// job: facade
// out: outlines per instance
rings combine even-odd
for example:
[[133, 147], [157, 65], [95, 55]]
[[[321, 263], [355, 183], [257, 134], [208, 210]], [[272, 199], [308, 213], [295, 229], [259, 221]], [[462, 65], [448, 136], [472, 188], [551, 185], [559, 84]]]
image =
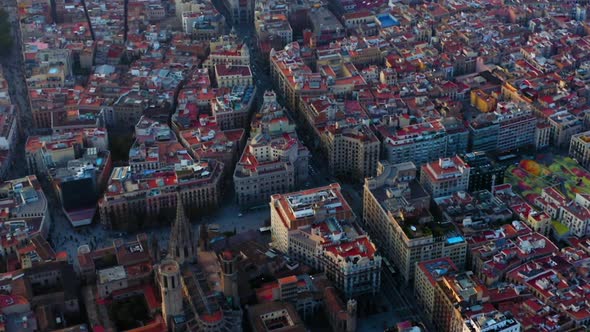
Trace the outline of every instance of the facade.
[[590, 131], [586, 131], [581, 133], [572, 135], [569, 147], [569, 156], [577, 161], [581, 165], [588, 170], [590, 167]]
[[450, 274], [450, 275], [458, 273], [459, 271], [448, 257], [445, 257], [417, 263], [416, 267], [414, 286], [415, 296], [418, 304], [424, 311], [425, 316], [432, 324], [435, 311], [439, 310], [440, 306], [435, 295], [435, 290], [437, 286], [437, 282], [441, 280], [443, 276]]
[[106, 151], [98, 153], [96, 148], [87, 148], [82, 157], [78, 159], [68, 161], [65, 167], [54, 169], [49, 172], [51, 181], [64, 213], [72, 225], [75, 227], [91, 224], [93, 220], [96, 210], [96, 205], [99, 195], [106, 186], [112, 168], [110, 152]]
[[456, 156], [452, 158], [443, 158], [422, 166], [420, 176], [420, 181], [425, 190], [430, 193], [433, 198], [448, 196], [459, 191], [466, 191], [469, 186], [470, 166], [463, 161], [460, 157]]
[[446, 228], [442, 227], [435, 232], [432, 223], [432, 217], [429, 212], [430, 196], [418, 182], [416, 178], [416, 167], [410, 163], [393, 165], [389, 164], [381, 164], [376, 177], [365, 179], [363, 199], [363, 223], [385, 257], [393, 264], [406, 282], [414, 279], [415, 265], [420, 262], [443, 257], [449, 257], [460, 270], [464, 267], [467, 248], [467, 243], [462, 237], [457, 235], [455, 227], [451, 225]]
[[432, 161], [446, 156], [446, 150], [448, 139], [445, 129], [439, 121], [432, 121], [413, 125], [410, 125], [398, 130], [381, 127], [379, 131], [384, 138], [383, 142], [385, 157], [391, 164], [396, 164], [408, 162], [413, 162], [417, 167]]
[[223, 164], [212, 160], [203, 160], [192, 165], [167, 168], [149, 172], [145, 171], [137, 172], [131, 171], [129, 167], [115, 167], [108, 183], [106, 192], [99, 200], [98, 206], [101, 224], [111, 228], [119, 228], [134, 227], [139, 221], [144, 222], [146, 218], [157, 218], [162, 208], [176, 208], [176, 192], [179, 190], [186, 206], [199, 209], [218, 206], [221, 195], [220, 187], [223, 170]]
[[235, 86], [253, 86], [253, 76], [249, 65], [216, 64], [214, 67], [215, 78], [217, 83], [217, 86], [221, 88], [225, 87], [227, 88], [231, 88]]
[[537, 123], [535, 130], [535, 148], [538, 150], [548, 147], [550, 144], [551, 130], [551, 126], [547, 123]]
[[523, 147], [531, 147], [535, 145], [535, 131], [537, 120], [534, 116], [532, 108], [526, 104], [517, 104], [510, 102], [499, 102], [495, 112], [497, 121], [499, 125], [497, 147], [497, 151], [511, 151]]
[[497, 150], [497, 145], [499, 128], [499, 124], [489, 123], [485, 121], [480, 122], [476, 120], [477, 121], [471, 121], [469, 125], [470, 137], [469, 143], [470, 151], [474, 151], [491, 152]]
[[349, 178], [363, 179], [375, 175], [379, 156], [380, 142], [368, 126], [363, 125], [359, 125], [354, 127], [344, 128], [330, 126], [324, 132], [322, 136], [322, 141], [323, 145], [327, 151], [328, 163], [331, 174], [338, 176]]
[[481, 190], [487, 190], [491, 191], [493, 186], [496, 185], [502, 184], [504, 180], [504, 174], [507, 167], [499, 163], [495, 162], [483, 152], [475, 151], [477, 152], [472, 152], [461, 155], [461, 159], [470, 167], [468, 191], [471, 192]]
[[567, 147], [570, 143], [572, 136], [581, 132], [583, 127], [582, 121], [578, 118], [567, 111], [562, 111], [554, 114], [549, 117], [548, 120], [550, 127], [550, 136], [551, 144], [556, 147], [560, 148]]
[[224, 35], [210, 41], [209, 46], [210, 50], [209, 55], [203, 64], [203, 67], [208, 69], [211, 73], [218, 64], [232, 66], [250, 66], [250, 53], [247, 44], [240, 41], [233, 35]]
[[289, 256], [310, 266], [324, 271], [329, 280], [333, 282], [334, 286], [342, 292], [346, 298], [353, 298], [365, 294], [375, 294], [379, 291], [381, 282], [381, 267], [382, 259], [376, 252], [376, 247], [360, 227], [353, 222], [347, 221], [340, 221], [334, 217], [306, 226], [302, 226], [295, 230], [289, 232]]
[[434, 312], [433, 321], [438, 331], [466, 331], [463, 329], [465, 322], [464, 314], [470, 314], [470, 308], [476, 305], [481, 305], [489, 300], [486, 287], [480, 284], [473, 276], [472, 272], [466, 272], [453, 275], [445, 275], [437, 282], [437, 286], [435, 290], [435, 300], [439, 305], [438, 309]]

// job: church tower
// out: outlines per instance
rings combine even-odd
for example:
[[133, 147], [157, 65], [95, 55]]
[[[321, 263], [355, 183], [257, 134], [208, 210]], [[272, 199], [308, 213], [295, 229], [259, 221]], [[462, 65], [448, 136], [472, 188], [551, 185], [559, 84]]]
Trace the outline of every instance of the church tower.
[[169, 243], [168, 254], [169, 257], [175, 260], [181, 265], [185, 263], [193, 263], [196, 261], [197, 247], [197, 240], [194, 235], [190, 222], [187, 217], [185, 212], [180, 193], [177, 193], [177, 203], [176, 220], [172, 226]]
[[356, 300], [352, 299], [349, 299], [347, 303], [347, 310], [348, 316], [347, 314], [346, 331], [348, 332], [352, 332], [356, 331], [357, 327], [357, 304]]
[[238, 267], [237, 265], [238, 257], [229, 250], [226, 250], [221, 253], [219, 257], [221, 265], [222, 278], [221, 278], [223, 293], [226, 297], [230, 297], [232, 299], [232, 303], [233, 307], [240, 307], [240, 302], [238, 290]]
[[171, 320], [169, 318], [182, 314], [183, 310], [183, 301], [180, 268], [179, 263], [171, 259], [164, 259], [158, 267], [158, 280], [160, 288], [162, 303], [162, 313], [167, 323]]

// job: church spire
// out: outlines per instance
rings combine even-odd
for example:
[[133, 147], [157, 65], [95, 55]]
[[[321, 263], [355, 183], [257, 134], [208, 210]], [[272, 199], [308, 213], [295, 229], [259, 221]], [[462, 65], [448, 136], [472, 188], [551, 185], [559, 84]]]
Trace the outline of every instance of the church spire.
[[180, 264], [187, 262], [191, 263], [196, 261], [197, 247], [196, 240], [189, 220], [186, 215], [180, 192], [177, 192], [177, 202], [176, 219], [172, 226], [169, 243], [168, 255]]

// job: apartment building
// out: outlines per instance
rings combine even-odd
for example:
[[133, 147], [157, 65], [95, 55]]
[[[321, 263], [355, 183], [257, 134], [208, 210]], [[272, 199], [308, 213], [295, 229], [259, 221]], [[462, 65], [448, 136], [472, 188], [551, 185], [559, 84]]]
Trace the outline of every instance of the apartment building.
[[440, 303], [436, 302], [435, 290], [437, 286], [437, 282], [441, 280], [443, 276], [459, 273], [459, 271], [450, 258], [445, 257], [417, 263], [416, 268], [414, 286], [414, 291], [417, 303], [424, 312], [425, 317], [432, 323], [432, 321], [436, 311], [440, 309]]
[[276, 101], [276, 94], [272, 91], [266, 91], [260, 111], [253, 118], [250, 127], [250, 138], [237, 165], [233, 176], [235, 189], [238, 203], [243, 206], [267, 203], [271, 195], [277, 193], [284, 193], [292, 191], [308, 179], [308, 165], [310, 154], [308, 150], [299, 140], [295, 131], [295, 124], [281, 105]]
[[383, 149], [385, 154], [385, 158], [392, 164], [411, 162], [418, 166], [418, 167], [432, 161], [446, 156], [446, 150], [448, 139], [446, 131], [440, 121], [432, 121], [406, 126], [398, 130], [394, 126], [386, 125], [379, 126], [378, 130], [383, 139]]
[[455, 275], [445, 275], [437, 282], [437, 286], [435, 290], [435, 301], [439, 310], [434, 311], [433, 321], [438, 330], [451, 332], [466, 331], [463, 329], [465, 320], [464, 315], [470, 314], [471, 307], [482, 304], [490, 300], [487, 292], [487, 288], [474, 278], [473, 273], [469, 272], [460, 273]]
[[310, 266], [325, 272], [329, 280], [333, 281], [335, 287], [344, 293], [345, 298], [353, 298], [365, 294], [375, 294], [380, 290], [381, 267], [382, 259], [376, 252], [376, 247], [366, 234], [353, 220], [339, 220], [333, 216], [328, 218], [289, 232], [289, 256]]
[[341, 193], [339, 184], [332, 185], [286, 194], [276, 194], [271, 196], [271, 231], [273, 242], [273, 247], [309, 265], [325, 272], [329, 280], [348, 298], [354, 297], [365, 294], [376, 294], [380, 287], [380, 278], [382, 257], [376, 252], [376, 247], [361, 227], [356, 224], [356, 217]]
[[217, 84], [219, 88], [227, 87], [225, 88], [231, 88], [235, 86], [253, 86], [253, 76], [249, 65], [241, 66], [243, 65], [219, 64], [214, 65], [214, 71]]
[[470, 317], [464, 322], [463, 331], [470, 332], [521, 332], [521, 324], [515, 319], [511, 317], [507, 317], [504, 313], [495, 310], [490, 312], [476, 314]]
[[426, 191], [434, 198], [448, 196], [456, 192], [467, 190], [469, 185], [470, 167], [458, 156], [450, 158], [442, 158], [437, 161], [428, 163], [421, 167], [420, 182]]
[[511, 102], [499, 102], [495, 110], [496, 120], [499, 125], [497, 140], [497, 150], [502, 151], [510, 151], [522, 147], [535, 146], [535, 131], [537, 120], [534, 116], [532, 108], [526, 104], [518, 104]]
[[248, 119], [254, 102], [255, 90], [253, 86], [237, 85], [232, 87], [231, 92], [217, 97], [212, 101], [212, 112], [217, 124], [221, 130], [227, 130], [247, 127], [248, 123]]
[[590, 131], [584, 132], [572, 135], [569, 147], [569, 156], [577, 161], [581, 165], [588, 170], [590, 167]]
[[329, 217], [333, 217], [339, 220], [355, 220], [356, 218], [351, 208], [341, 193], [339, 184], [335, 183], [327, 186], [289, 193], [283, 194], [275, 194], [271, 196], [270, 204], [271, 216], [271, 232], [273, 247], [282, 252], [288, 253], [289, 249], [289, 231], [327, 219]]
[[104, 151], [108, 146], [108, 136], [105, 128], [88, 128], [83, 130], [68, 131], [63, 133], [44, 136], [28, 136], [25, 148], [25, 156], [27, 163], [28, 172], [32, 174], [41, 173], [46, 173], [49, 168], [60, 167], [65, 166], [68, 161], [73, 160], [81, 156], [83, 147], [95, 147], [100, 151]]
[[329, 169], [331, 174], [343, 177], [361, 179], [375, 175], [380, 151], [380, 142], [367, 125], [360, 125], [342, 128], [337, 124], [325, 129], [321, 137], [323, 147], [327, 153]]
[[250, 66], [250, 53], [247, 44], [240, 41], [233, 35], [224, 35], [210, 41], [209, 45], [210, 51], [208, 57], [203, 63], [203, 67], [213, 71], [216, 65], [220, 64], [240, 66]]
[[499, 102], [493, 111], [479, 115], [470, 123], [471, 141], [471, 150], [487, 152], [496, 151], [509, 151], [528, 146], [535, 146], [536, 141], [535, 136], [537, 120], [534, 116], [531, 106], [523, 103], [507, 102]]
[[180, 141], [188, 151], [196, 160], [209, 159], [214, 159], [221, 162], [225, 165], [229, 165], [224, 170], [226, 174], [223, 177], [232, 174], [234, 166], [245, 143], [245, 129], [238, 129], [222, 131], [218, 128], [203, 126], [195, 129], [184, 130], [179, 132], [179, 137]]
[[583, 131], [583, 124], [581, 120], [567, 111], [561, 111], [552, 115], [548, 118], [548, 122], [551, 127], [550, 130], [550, 136], [551, 144], [556, 147], [561, 148], [568, 146], [570, 143], [572, 136]]
[[134, 172], [128, 167], [118, 167], [114, 168], [108, 183], [106, 192], [99, 200], [98, 206], [101, 224], [108, 228], [121, 229], [138, 226], [135, 223], [143, 222], [149, 218], [157, 218], [161, 210], [165, 208], [175, 208], [177, 194], [179, 190], [186, 207], [199, 209], [218, 206], [221, 195], [221, 180], [224, 164], [213, 160], [203, 160], [191, 165], [165, 168], [154, 171], [146, 171]]
[[319, 97], [328, 94], [329, 91], [326, 79], [318, 73], [313, 73], [311, 69], [302, 60], [300, 51], [300, 46], [296, 41], [287, 45], [281, 50], [273, 50], [270, 54], [270, 66], [271, 76], [278, 90], [280, 95], [284, 96], [288, 108], [292, 110], [297, 110], [299, 106], [300, 98], [305, 97]]
[[417, 168], [411, 163], [395, 164], [381, 163], [378, 168], [377, 177], [365, 179], [363, 199], [363, 224], [380, 249], [386, 259], [392, 263], [406, 282], [414, 279], [415, 265], [420, 262], [443, 257], [449, 257], [460, 270], [464, 267], [467, 247], [467, 243], [458, 233], [453, 224], [435, 224], [429, 212], [430, 196], [416, 179]]

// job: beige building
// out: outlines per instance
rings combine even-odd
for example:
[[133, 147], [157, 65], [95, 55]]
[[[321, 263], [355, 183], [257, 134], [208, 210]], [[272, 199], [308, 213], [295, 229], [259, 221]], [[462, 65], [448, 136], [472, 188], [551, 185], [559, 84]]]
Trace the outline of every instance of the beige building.
[[344, 198], [340, 190], [340, 185], [337, 183], [322, 187], [284, 194], [276, 194], [271, 196], [270, 204], [272, 245], [278, 250], [285, 253], [289, 251], [289, 231], [298, 229], [299, 227], [310, 225], [315, 222], [324, 220], [329, 217], [333, 217], [339, 220], [355, 220], [356, 218], [351, 208]]
[[364, 125], [358, 125], [358, 126], [346, 128], [340, 128], [337, 126], [329, 126], [323, 133], [321, 137], [323, 147], [327, 154], [330, 172], [335, 175], [344, 177], [355, 178], [360, 180], [375, 175], [380, 151], [380, 142], [370, 128]]
[[437, 286], [435, 290], [435, 297], [436, 309], [433, 316], [433, 321], [438, 331], [459, 332], [465, 331], [464, 329], [465, 316], [469, 314], [471, 306], [480, 305], [489, 301], [489, 297], [486, 287], [480, 283], [474, 278], [471, 271], [451, 276], [449, 275], [443, 276], [441, 280], [437, 281]]
[[440, 304], [437, 300], [435, 293], [437, 282], [441, 280], [443, 276], [450, 274], [454, 274], [459, 272], [453, 262], [448, 257], [444, 257], [418, 263], [416, 267], [414, 286], [416, 301], [429, 321], [433, 324], [433, 318], [435, 315], [435, 311], [440, 310]]
[[354, 221], [346, 220], [341, 221], [333, 217], [329, 217], [326, 219], [297, 229], [289, 232], [289, 256], [319, 270], [323, 270], [336, 288], [343, 292], [346, 298], [352, 298], [365, 294], [375, 294], [380, 290], [382, 258], [376, 251], [376, 246]]
[[246, 86], [253, 86], [253, 76], [249, 65], [238, 65], [218, 64], [214, 66], [215, 70], [215, 76], [218, 87], [222, 88], [223, 87], [231, 88], [237, 85]]
[[442, 158], [436, 161], [428, 163], [421, 167], [420, 181], [425, 190], [430, 193], [433, 198], [435, 198], [452, 195], [453, 193], [461, 191], [467, 191], [469, 183], [470, 166], [463, 161], [459, 156], [457, 156], [450, 158]]
[[250, 66], [250, 53], [247, 44], [237, 40], [233, 35], [225, 35], [211, 41], [209, 46], [210, 48], [210, 52], [208, 58], [203, 62], [203, 67], [213, 71], [216, 65], [221, 64], [225, 65], [246, 66]]
[[581, 164], [584, 168], [589, 169], [590, 165], [590, 131], [586, 131], [572, 136], [569, 147], [569, 156], [577, 161]]
[[376, 246], [356, 223], [356, 217], [341, 193], [339, 183], [326, 186], [282, 195], [278, 194], [271, 196], [271, 231], [274, 248], [310, 266], [323, 271], [336, 288], [348, 298], [352, 298], [364, 294], [375, 294], [379, 291], [381, 282], [381, 270], [382, 258], [377, 252]]
[[414, 278], [416, 264], [423, 261], [444, 257], [449, 257], [460, 270], [464, 267], [466, 258], [467, 244], [463, 238], [456, 235], [457, 231], [452, 224], [438, 224], [433, 221], [429, 211], [430, 196], [416, 180], [416, 167], [411, 163], [407, 163], [392, 165], [385, 163], [380, 163], [376, 177], [365, 179], [363, 202], [363, 221], [366, 228], [385, 257], [394, 265], [407, 283]]

